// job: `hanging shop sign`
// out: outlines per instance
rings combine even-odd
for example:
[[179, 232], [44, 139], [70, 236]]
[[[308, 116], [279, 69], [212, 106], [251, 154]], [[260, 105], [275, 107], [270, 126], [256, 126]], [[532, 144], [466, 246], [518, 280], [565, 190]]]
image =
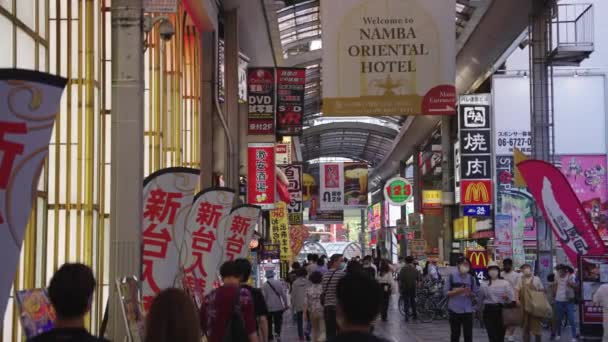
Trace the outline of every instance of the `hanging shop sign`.
[[248, 149], [248, 176], [247, 203], [260, 206], [264, 210], [274, 208], [276, 193], [275, 145], [273, 144], [257, 143], [259, 144], [249, 144]]
[[340, 210], [344, 208], [344, 167], [343, 163], [326, 163], [320, 165], [320, 207], [321, 211], [328, 210]]
[[367, 163], [344, 163], [344, 202], [345, 208], [366, 208], [368, 204], [368, 178], [369, 174]]
[[577, 255], [603, 255], [607, 253], [606, 248], [599, 235], [565, 176], [553, 165], [543, 161], [535, 160], [528, 160], [520, 163], [517, 166], [529, 189], [546, 219], [552, 227], [554, 233], [572, 264], [577, 264]]
[[302, 224], [300, 225], [290, 225], [289, 231], [290, 235], [291, 249], [292, 254], [295, 258], [299, 254], [303, 247], [306, 240], [310, 235], [310, 233], [307, 226]]
[[187, 252], [183, 262], [183, 282], [196, 293], [200, 291], [207, 293], [212, 289], [219, 266], [222, 260], [223, 248], [225, 241], [224, 226], [230, 212], [235, 194], [231, 189], [219, 188], [217, 189], [208, 189], [198, 193], [194, 198], [193, 204], [186, 221], [186, 233], [184, 239]]
[[265, 244], [262, 246], [261, 253], [261, 261], [272, 260], [276, 260], [280, 259], [280, 244], [270, 243], [272, 244]]
[[277, 125], [276, 132], [278, 136], [297, 136], [301, 135], [303, 127], [303, 118], [304, 100], [306, 81], [306, 68], [276, 68], [277, 86], [277, 102], [276, 115], [277, 119], [276, 124]]
[[482, 180], [468, 181], [461, 181], [462, 186], [461, 195], [461, 202], [463, 206], [470, 205], [490, 205], [492, 202], [492, 180]]
[[249, 60], [249, 58], [239, 52], [238, 69], [238, 95], [239, 103], [248, 103], [247, 90], [247, 71]]
[[41, 171], [48, 153], [48, 148], [56, 117], [59, 110], [61, 97], [66, 83], [65, 79], [47, 74], [28, 70], [10, 69], [0, 69], [0, 258], [3, 262], [0, 271], [2, 278], [0, 282], [0, 315], [4, 315], [9, 295], [18, 266], [19, 257], [28, 222], [31, 215], [32, 201], [37, 197], [36, 192]]
[[283, 202], [278, 202], [275, 209], [271, 210], [270, 215], [271, 240], [273, 244], [279, 244], [280, 248], [280, 260], [289, 262], [291, 259], [291, 246], [289, 228], [287, 213], [287, 205]]
[[275, 72], [274, 68], [248, 68], [247, 75], [248, 101], [249, 108], [248, 113], [248, 131], [249, 135], [273, 135], [275, 132], [275, 106], [276, 102], [275, 93]]
[[249, 250], [250, 243], [256, 228], [261, 211], [259, 206], [246, 205], [242, 205], [232, 209], [226, 221], [224, 232], [224, 238], [225, 244], [223, 247], [223, 255], [222, 262], [235, 260], [236, 259], [246, 257]]
[[194, 169], [177, 167], [163, 169], [151, 174], [144, 180], [143, 199], [142, 242], [142, 290], [145, 307], [147, 311], [154, 297], [163, 289], [176, 286], [175, 282], [179, 277], [182, 266], [179, 247], [186, 239], [185, 227], [189, 210], [192, 206], [196, 187], [199, 181], [200, 170]]
[[382, 220], [381, 215], [382, 207], [382, 203], [378, 202], [368, 207], [368, 229], [371, 231], [379, 230], [381, 228]]
[[[492, 179], [492, 147], [491, 132], [492, 126], [491, 122], [490, 103], [491, 98], [490, 94], [477, 94], [471, 95], [461, 96], [459, 100], [459, 155], [458, 166], [460, 173], [457, 179], [460, 180], [483, 179]], [[462, 185], [460, 191], [464, 191]]]
[[466, 216], [470, 216], [474, 217], [481, 216], [483, 217], [490, 216], [491, 212], [491, 206], [489, 205], [467, 205], [463, 206], [463, 215]]
[[531, 154], [532, 150], [532, 135], [529, 130], [497, 129], [496, 134], [496, 153], [502, 155], [510, 154], [512, 155], [515, 149], [519, 149], [522, 152], [526, 154]]
[[443, 192], [440, 190], [423, 190], [422, 193], [422, 207], [426, 209], [439, 208], [441, 208], [442, 204], [442, 196]]
[[395, 206], [402, 206], [406, 205], [407, 201], [412, 197], [413, 193], [413, 187], [406, 178], [400, 177], [395, 177], [388, 180], [384, 187], [384, 198], [391, 204]]
[[413, 213], [408, 214], [408, 230], [414, 232], [421, 231], [423, 223], [423, 215], [424, 214], [415, 212]]
[[455, 115], [456, 93], [454, 85], [455, 75], [455, 29], [453, 15], [455, 0], [385, 0], [380, 7], [377, 0], [321, 0], [321, 20], [323, 28], [323, 114], [329, 116], [346, 116], [361, 115], [372, 116], [426, 114], [431, 115]]
[[221, 103], [225, 103], [225, 43], [223, 39], [219, 39], [218, 42], [218, 82], [218, 89], [217, 87], [218, 95], [218, 99]]
[[290, 164], [291, 162], [291, 144], [289, 143], [277, 143], [275, 149], [276, 153], [276, 157], [275, 157], [277, 166], [278, 165], [283, 165]]
[[460, 142], [458, 141], [454, 143], [454, 192], [456, 205], [460, 203], [461, 184], [460, 186], [461, 178], [461, 153]]
[[288, 179], [288, 190], [290, 199], [287, 204], [288, 214], [288, 220], [290, 225], [299, 225], [303, 224], [303, 211], [302, 188], [302, 176], [303, 172], [302, 165], [297, 165], [293, 164], [289, 165], [280, 166], [280, 168]]
[[427, 244], [426, 240], [422, 239], [414, 239], [408, 241], [409, 245], [408, 248], [412, 255], [417, 256], [425, 255]]
[[472, 270], [476, 273], [478, 280], [485, 280], [485, 273], [487, 269], [488, 261], [488, 255], [486, 250], [466, 250], [466, 258], [470, 261]]

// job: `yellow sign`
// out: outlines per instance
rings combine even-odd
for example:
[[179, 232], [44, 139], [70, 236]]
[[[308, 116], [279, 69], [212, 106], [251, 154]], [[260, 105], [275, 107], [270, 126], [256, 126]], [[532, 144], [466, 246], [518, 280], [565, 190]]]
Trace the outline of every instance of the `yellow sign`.
[[463, 205], [484, 205], [491, 204], [492, 198], [492, 192], [491, 194], [492, 185], [491, 180], [465, 181], [464, 180], [461, 182], [462, 192], [462, 196], [461, 201]]
[[471, 238], [473, 234], [476, 230], [475, 226], [477, 222], [477, 220], [471, 217], [463, 217], [453, 220], [453, 226], [454, 233], [453, 235], [455, 240], [463, 239], [467, 239]]
[[440, 190], [423, 190], [422, 193], [422, 207], [425, 208], [437, 208], [441, 207], [442, 201], [442, 191]]
[[285, 202], [278, 202], [273, 210], [270, 211], [270, 218], [271, 238], [272, 244], [280, 244], [280, 260], [289, 262], [291, 259], [291, 250], [289, 230], [287, 206]]
[[515, 167], [514, 168], [514, 185], [519, 188], [523, 188], [527, 187], [527, 185], [524, 179], [521, 175], [517, 166], [520, 163], [528, 159], [528, 158], [522, 151], [517, 148], [514, 148], [513, 154]]

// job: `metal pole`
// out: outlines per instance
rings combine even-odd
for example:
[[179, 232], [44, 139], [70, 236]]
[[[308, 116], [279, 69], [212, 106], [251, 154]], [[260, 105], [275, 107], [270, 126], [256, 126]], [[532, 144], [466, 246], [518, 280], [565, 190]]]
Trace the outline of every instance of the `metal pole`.
[[112, 5], [112, 59], [111, 174], [110, 273], [109, 339], [120, 342], [127, 336], [115, 285], [115, 280], [119, 277], [134, 275], [140, 277], [141, 253], [140, 230], [141, 232], [142, 208], [143, 160], [144, 148], [143, 144], [144, 118], [143, 96], [144, 92], [143, 51], [143, 32], [142, 28], [143, 10], [141, 0], [113, 0]]
[[[551, 2], [542, 3], [537, 1], [531, 18], [530, 29], [530, 59], [531, 123], [533, 144], [532, 149], [532, 158], [553, 162], [553, 112], [552, 86], [552, 66], [548, 63], [547, 56], [551, 42]], [[537, 229], [537, 246], [536, 273], [544, 281], [553, 268], [553, 239], [551, 230], [537, 206], [535, 214]]]
[[[399, 240], [400, 246], [400, 256], [405, 258], [407, 255], [407, 235], [406, 231], [402, 231], [401, 233], [402, 237], [400, 241]], [[399, 173], [401, 177], [406, 177], [406, 172], [407, 166], [405, 161], [400, 161], [400, 169]], [[401, 218], [402, 222], [406, 222], [407, 212], [407, 206], [405, 205], [401, 207]], [[399, 227], [397, 227], [397, 230], [399, 230]], [[399, 234], [399, 231], [396, 232]]]
[[443, 222], [443, 229], [442, 233], [443, 241], [443, 246], [439, 246], [443, 251], [443, 259], [446, 260], [450, 254], [452, 243], [452, 206], [454, 202], [454, 155], [452, 152], [452, 117], [448, 116], [443, 116], [441, 123], [442, 164], [442, 192], [443, 196], [442, 201], [444, 217]]
[[362, 256], [366, 255], [365, 237], [365, 233], [366, 219], [365, 220], [366, 214], [366, 209], [361, 209], [360, 214], [361, 215], [360, 226], [359, 241], [360, 243]]

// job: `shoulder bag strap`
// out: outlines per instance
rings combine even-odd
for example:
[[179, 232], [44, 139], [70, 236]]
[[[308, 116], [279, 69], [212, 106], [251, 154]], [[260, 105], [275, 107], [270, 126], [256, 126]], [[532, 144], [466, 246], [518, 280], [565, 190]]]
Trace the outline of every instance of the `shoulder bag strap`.
[[333, 278], [335, 274], [338, 270], [335, 270], [331, 275], [326, 285], [323, 290], [323, 292], [324, 294], [327, 290], [331, 281]]
[[272, 282], [268, 281], [268, 284], [271, 288], [275, 294], [276, 294], [280, 301], [284, 308], [285, 306], [286, 308], [286, 303], [283, 302], [283, 298], [280, 294], [271, 283]]

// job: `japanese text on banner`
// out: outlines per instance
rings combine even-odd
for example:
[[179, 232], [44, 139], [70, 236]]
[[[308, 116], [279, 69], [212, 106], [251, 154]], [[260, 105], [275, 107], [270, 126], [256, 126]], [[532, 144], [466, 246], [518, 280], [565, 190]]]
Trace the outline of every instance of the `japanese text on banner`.
[[276, 203], [276, 209], [272, 210], [270, 215], [271, 233], [271, 241], [276, 244], [280, 244], [280, 257], [281, 261], [291, 261], [291, 247], [286, 203], [282, 202]]

